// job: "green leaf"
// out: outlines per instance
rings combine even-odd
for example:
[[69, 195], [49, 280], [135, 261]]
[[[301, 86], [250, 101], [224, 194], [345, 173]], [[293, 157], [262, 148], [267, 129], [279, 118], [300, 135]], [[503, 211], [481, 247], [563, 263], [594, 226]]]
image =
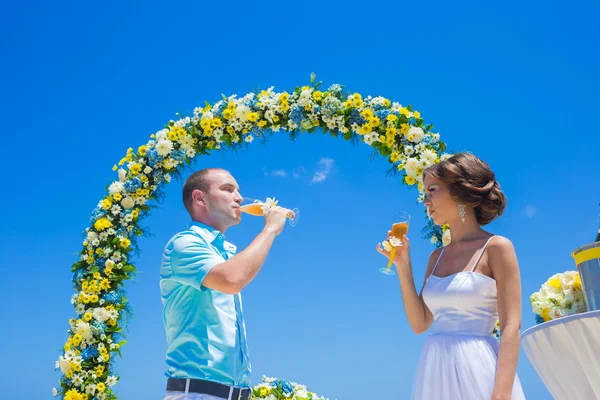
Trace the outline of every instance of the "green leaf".
[[126, 272], [133, 272], [137, 269], [132, 265], [128, 264], [124, 266], [123, 266], [122, 270]]
[[313, 84], [314, 84], [314, 83], [316, 79], [316, 75], [313, 71], [310, 76], [310, 83]]
[[99, 267], [97, 265], [93, 265], [95, 266], [90, 267], [88, 271], [93, 274], [93, 273], [98, 272], [99, 272]]

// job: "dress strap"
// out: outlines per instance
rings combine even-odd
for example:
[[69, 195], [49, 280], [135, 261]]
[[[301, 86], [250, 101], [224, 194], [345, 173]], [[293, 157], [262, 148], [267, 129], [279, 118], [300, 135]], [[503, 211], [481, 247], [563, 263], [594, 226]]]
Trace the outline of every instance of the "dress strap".
[[442, 256], [445, 249], [445, 247], [443, 247], [437, 260], [431, 272], [431, 275], [433, 275]]
[[494, 235], [487, 240], [480, 253], [471, 270], [472, 273], [475, 269], [483, 254], [490, 241], [496, 236]]

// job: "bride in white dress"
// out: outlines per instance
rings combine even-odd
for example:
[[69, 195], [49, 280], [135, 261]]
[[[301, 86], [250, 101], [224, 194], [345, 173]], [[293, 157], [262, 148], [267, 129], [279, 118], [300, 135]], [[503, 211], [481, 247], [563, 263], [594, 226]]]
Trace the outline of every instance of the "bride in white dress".
[[[429, 260], [421, 293], [417, 293], [412, 272], [409, 242], [405, 235], [402, 246], [396, 248], [394, 262], [399, 277], [404, 307], [409, 323], [417, 335], [430, 330], [430, 336], [426, 340], [418, 364], [412, 398], [419, 400], [518, 400], [525, 399], [516, 371], [520, 345], [521, 307], [521, 287], [518, 263], [512, 243], [504, 237], [492, 235], [481, 228], [503, 213], [506, 199], [487, 164], [472, 154], [460, 153], [425, 170], [423, 183], [427, 197], [424, 204], [436, 225], [450, 224], [451, 243], [444, 248], [433, 251]], [[499, 317], [501, 338], [499, 343], [492, 335], [495, 323]], [[386, 256], [390, 254], [378, 245], [377, 250]]]

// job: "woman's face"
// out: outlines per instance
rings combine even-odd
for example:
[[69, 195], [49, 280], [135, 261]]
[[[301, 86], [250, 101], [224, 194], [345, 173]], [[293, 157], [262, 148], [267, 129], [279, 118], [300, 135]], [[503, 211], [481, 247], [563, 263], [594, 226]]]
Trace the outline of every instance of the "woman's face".
[[424, 204], [435, 224], [439, 226], [446, 224], [458, 217], [458, 209], [457, 204], [452, 197], [450, 193], [449, 186], [438, 179], [431, 176], [432, 175], [427, 175], [424, 180], [424, 187], [426, 198]]

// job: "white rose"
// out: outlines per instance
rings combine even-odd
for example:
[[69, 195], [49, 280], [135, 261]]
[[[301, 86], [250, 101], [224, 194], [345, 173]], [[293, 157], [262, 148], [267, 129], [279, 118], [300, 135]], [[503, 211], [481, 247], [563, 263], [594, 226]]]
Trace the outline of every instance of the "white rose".
[[168, 136], [168, 131], [166, 128], [161, 130], [156, 133], [155, 137], [157, 141], [164, 140], [166, 140]]
[[98, 234], [96, 232], [90, 231], [87, 235], [87, 240], [88, 242], [92, 242], [98, 239]]
[[550, 318], [554, 320], [555, 319], [557, 319], [563, 317], [562, 310], [560, 307], [552, 307], [550, 310]]
[[105, 267], [112, 268], [113, 268], [115, 264], [113, 260], [109, 259], [105, 261]]
[[146, 166], [143, 171], [146, 175], [147, 174], [151, 173], [153, 169], [151, 167], [147, 166]]
[[112, 194], [120, 193], [124, 191], [125, 189], [123, 183], [114, 181], [109, 187], [109, 193]]
[[443, 233], [442, 238], [442, 240], [443, 246], [446, 246], [450, 244], [451, 242], [451, 237], [450, 230], [448, 229]]
[[120, 183], [121, 182], [125, 182], [127, 178], [127, 172], [125, 169], [121, 168], [118, 171], [118, 175]]
[[76, 333], [80, 335], [84, 340], [87, 340], [92, 338], [92, 333], [91, 328], [89, 324], [82, 321], [81, 321], [77, 323], [76, 328]]
[[106, 309], [102, 307], [98, 307], [93, 310], [93, 318], [99, 322], [103, 322], [107, 321], [110, 317]]
[[404, 169], [408, 175], [414, 176], [416, 173], [417, 168], [419, 167], [419, 163], [417, 159], [415, 158], [408, 158], [404, 166]]
[[61, 356], [58, 361], [58, 364], [61, 371], [64, 374], [68, 373], [70, 369], [70, 361], [67, 360]]
[[120, 204], [125, 209], [130, 209], [134, 207], [135, 203], [134, 199], [132, 197], [126, 196], [128, 197], [123, 198]]
[[419, 143], [423, 138], [424, 136], [424, 132], [422, 128], [418, 127], [411, 127], [406, 134], [407, 139], [415, 143]]

